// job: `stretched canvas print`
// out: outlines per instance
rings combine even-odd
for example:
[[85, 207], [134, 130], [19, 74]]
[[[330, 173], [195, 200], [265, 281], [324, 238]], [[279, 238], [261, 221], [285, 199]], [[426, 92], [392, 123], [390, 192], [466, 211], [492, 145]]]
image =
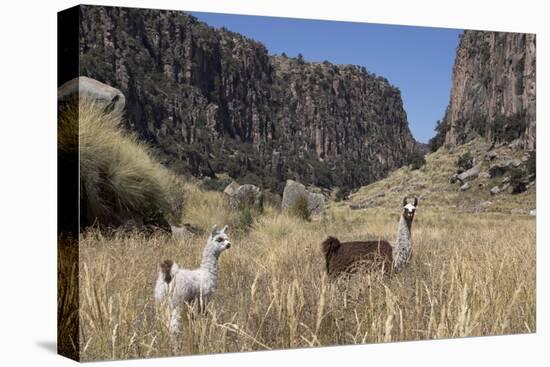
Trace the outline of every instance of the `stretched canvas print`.
[[536, 39], [534, 34], [449, 29], [81, 5], [58, 13], [58, 352], [79, 361], [139, 358], [526, 333], [536, 332], [536, 184]]

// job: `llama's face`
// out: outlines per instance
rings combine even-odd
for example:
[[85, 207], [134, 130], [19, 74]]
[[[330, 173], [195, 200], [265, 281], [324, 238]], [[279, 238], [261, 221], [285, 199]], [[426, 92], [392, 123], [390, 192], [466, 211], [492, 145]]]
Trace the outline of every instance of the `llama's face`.
[[412, 221], [414, 217], [418, 201], [415, 197], [414, 202], [415, 203], [408, 203], [406, 198], [405, 197], [403, 204], [404, 204], [403, 209], [403, 215], [407, 220]]
[[226, 232], [228, 226], [226, 226], [220, 231], [217, 230], [216, 226], [214, 226], [212, 232], [210, 236], [209, 241], [212, 245], [217, 253], [220, 253], [227, 249], [231, 248], [231, 244], [229, 238]]

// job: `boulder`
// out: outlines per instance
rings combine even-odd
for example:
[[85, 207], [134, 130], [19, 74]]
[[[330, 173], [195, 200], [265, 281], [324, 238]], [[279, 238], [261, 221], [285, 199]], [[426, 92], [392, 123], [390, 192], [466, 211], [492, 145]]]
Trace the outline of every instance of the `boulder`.
[[91, 78], [82, 76], [68, 81], [58, 88], [58, 101], [61, 102], [69, 100], [72, 96], [88, 97], [105, 106], [105, 109], [110, 111], [114, 110], [121, 111], [125, 108], [125, 96], [121, 91], [108, 85]]
[[456, 174], [454, 174], [449, 178], [449, 182], [452, 184], [456, 183], [458, 180], [458, 176], [460, 175]]
[[512, 168], [513, 162], [512, 160], [508, 160], [501, 162], [491, 165], [488, 172], [489, 172], [491, 178], [496, 178], [494, 177], [502, 176]]
[[316, 193], [310, 193], [308, 201], [308, 209], [310, 210], [310, 214], [312, 215], [316, 215], [320, 214], [324, 211], [325, 207], [325, 198], [322, 194]]
[[530, 209], [529, 215], [534, 216], [536, 216], [536, 209], [532, 209], [531, 211]]
[[171, 232], [173, 237], [178, 239], [180, 240], [184, 240], [188, 238], [194, 237], [194, 233], [189, 230], [184, 226], [180, 227], [171, 225]]
[[489, 179], [491, 177], [489, 173], [487, 172], [482, 172], [477, 176], [481, 179]]
[[478, 177], [480, 170], [481, 165], [479, 164], [475, 166], [462, 173], [457, 176], [457, 180], [458, 180], [463, 183], [474, 179]]
[[466, 183], [465, 183], [461, 186], [459, 190], [461, 191], [465, 191], [469, 190], [471, 186], [470, 185], [467, 181]]
[[232, 182], [224, 189], [224, 193], [228, 204], [230, 208], [235, 209], [239, 209], [245, 207], [261, 211], [263, 208], [263, 198], [262, 193], [260, 188], [254, 185], [250, 184], [239, 185], [237, 182]]
[[497, 152], [493, 151], [490, 151], [485, 154], [485, 160], [491, 161], [497, 158], [498, 155]]
[[237, 182], [233, 181], [228, 185], [226, 186], [223, 192], [225, 194], [230, 197], [233, 197], [237, 195], [238, 190], [240, 187], [240, 186]]
[[286, 183], [283, 193], [282, 204], [282, 211], [292, 207], [296, 201], [301, 197], [303, 197], [307, 200], [309, 213], [310, 215], [314, 215], [319, 214], [323, 212], [325, 208], [325, 198], [322, 194], [318, 193], [313, 193], [307, 190], [305, 186], [298, 182], [288, 179]]
[[518, 168], [520, 165], [521, 167], [522, 161], [519, 159], [515, 159], [511, 161], [512, 166], [516, 168]]
[[501, 191], [499, 187], [500, 186], [495, 186], [490, 190], [490, 194], [492, 195], [496, 195], [500, 193]]

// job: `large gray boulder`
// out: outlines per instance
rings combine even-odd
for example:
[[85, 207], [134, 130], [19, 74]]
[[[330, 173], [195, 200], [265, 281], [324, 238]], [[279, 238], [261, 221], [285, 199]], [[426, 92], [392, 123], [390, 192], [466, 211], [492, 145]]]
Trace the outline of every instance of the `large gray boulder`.
[[81, 97], [87, 97], [92, 99], [104, 106], [109, 111], [113, 110], [122, 111], [125, 105], [125, 96], [121, 91], [108, 85], [91, 78], [82, 76], [68, 81], [58, 88], [58, 101], [62, 102], [76, 96]]
[[308, 205], [308, 210], [310, 215], [314, 215], [319, 214], [323, 212], [325, 208], [325, 198], [322, 194], [318, 193], [313, 193], [307, 190], [305, 186], [298, 182], [291, 180], [287, 180], [283, 194], [282, 205], [282, 211], [292, 207], [295, 203], [300, 197], [304, 197], [307, 201]]
[[245, 207], [252, 209], [261, 210], [263, 209], [263, 199], [261, 189], [255, 185], [249, 184], [240, 185], [236, 182], [233, 182], [224, 189], [224, 193], [228, 204], [230, 208], [235, 209], [239, 209]]
[[511, 160], [506, 160], [502, 162], [501, 162], [491, 165], [488, 171], [492, 179], [493, 178], [501, 176], [502, 176], [506, 173], [511, 169], [513, 165], [513, 161]]
[[457, 178], [460, 182], [464, 183], [468, 181], [472, 180], [478, 177], [480, 170], [481, 165], [479, 164], [458, 175]]
[[498, 156], [497, 152], [493, 150], [491, 150], [485, 154], [485, 160], [490, 161], [495, 160]]

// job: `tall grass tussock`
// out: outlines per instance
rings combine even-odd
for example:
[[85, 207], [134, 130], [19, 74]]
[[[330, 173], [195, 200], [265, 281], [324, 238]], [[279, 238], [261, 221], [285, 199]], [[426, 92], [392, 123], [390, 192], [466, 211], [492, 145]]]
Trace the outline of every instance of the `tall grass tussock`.
[[124, 120], [121, 111], [105, 111], [104, 106], [89, 98], [81, 97], [78, 102], [74, 101], [66, 105], [59, 117], [59, 151], [68, 155], [79, 154], [80, 172], [81, 226], [85, 227], [94, 224], [119, 225], [131, 220], [140, 224], [157, 221], [161, 218], [170, 218], [172, 222], [177, 221], [181, 215], [182, 193], [177, 177], [153, 159], [150, 149], [133, 135], [123, 129]]

